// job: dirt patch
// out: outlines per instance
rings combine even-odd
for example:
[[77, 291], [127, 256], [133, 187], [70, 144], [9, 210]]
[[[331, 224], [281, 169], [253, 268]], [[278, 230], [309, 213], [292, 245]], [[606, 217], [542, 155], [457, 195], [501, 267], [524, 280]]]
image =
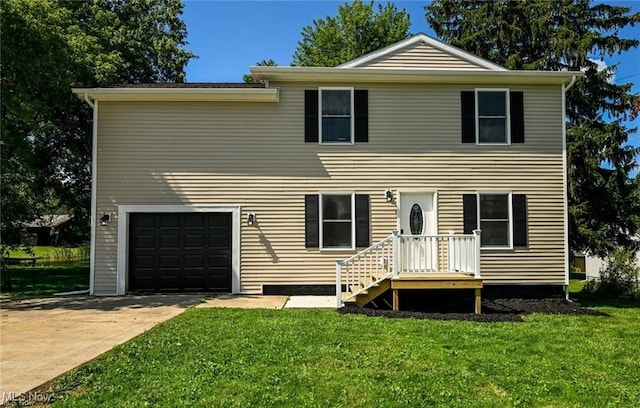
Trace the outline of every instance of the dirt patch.
[[443, 320], [455, 320], [481, 322], [523, 322], [521, 315], [535, 313], [577, 315], [604, 316], [610, 315], [597, 310], [586, 308], [577, 303], [558, 298], [534, 299], [510, 298], [506, 299], [500, 299], [482, 300], [482, 314], [478, 315], [471, 313], [440, 313], [413, 311], [399, 311], [353, 307], [344, 307], [337, 311], [342, 314], [357, 314], [369, 316], [379, 316], [391, 318], [409, 318]]

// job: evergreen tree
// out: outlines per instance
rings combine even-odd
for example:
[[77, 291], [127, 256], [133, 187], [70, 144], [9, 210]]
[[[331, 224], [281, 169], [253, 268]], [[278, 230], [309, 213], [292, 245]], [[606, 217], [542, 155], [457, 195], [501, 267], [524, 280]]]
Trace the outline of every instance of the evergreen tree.
[[[265, 60], [267, 59], [264, 59], [258, 62], [257, 62], [256, 66], [277, 66], [278, 64], [274, 61], [271, 59]], [[244, 74], [243, 77], [243, 82], [246, 83], [259, 83], [262, 81], [259, 81], [255, 80], [251, 74]]]
[[365, 3], [361, 0], [357, 0], [352, 3], [346, 3], [338, 7], [338, 15], [334, 17], [328, 16], [324, 19], [314, 20], [313, 25], [304, 26], [301, 34], [302, 38], [299, 42], [293, 56], [293, 65], [306, 66], [320, 66], [333, 67], [407, 38], [409, 34], [410, 19], [408, 14], [404, 9], [400, 11], [390, 2], [386, 6], [378, 5], [378, 10], [374, 13], [373, 2]]
[[426, 20], [440, 38], [446, 42], [510, 69], [584, 71], [586, 76], [567, 92], [567, 128], [570, 230], [569, 235], [571, 247], [577, 250], [586, 250], [603, 257], [619, 246], [630, 248], [638, 244], [631, 237], [639, 228], [640, 203], [634, 195], [635, 185], [629, 174], [637, 165], [636, 158], [640, 150], [627, 144], [629, 133], [634, 130], [626, 128], [622, 122], [634, 109], [635, 97], [630, 93], [631, 84], [618, 85], [611, 82], [616, 66], [610, 66], [599, 70], [595, 59], [627, 51], [638, 46], [638, 38], [620, 38], [619, 30], [628, 26], [633, 26], [640, 21], [640, 13], [630, 14], [630, 8], [601, 4], [592, 4], [587, 0], [478, 1], [434, 0], [426, 8]]

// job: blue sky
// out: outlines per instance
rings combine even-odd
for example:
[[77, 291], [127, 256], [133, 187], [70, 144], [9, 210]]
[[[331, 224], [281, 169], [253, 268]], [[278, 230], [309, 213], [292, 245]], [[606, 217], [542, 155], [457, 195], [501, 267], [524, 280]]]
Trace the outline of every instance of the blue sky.
[[[250, 66], [263, 59], [273, 59], [280, 65], [290, 65], [303, 26], [312, 24], [314, 19], [324, 18], [328, 15], [335, 16], [339, 5], [345, 1], [238, 1], [184, 0], [185, 5], [183, 18], [187, 26], [189, 44], [187, 48], [199, 56], [199, 59], [191, 61], [186, 68], [188, 82], [241, 82], [243, 74], [248, 73]], [[636, 94], [640, 93], [640, 50], [636, 49], [630, 52], [605, 58], [605, 64], [619, 64], [614, 83], [634, 83], [632, 90]], [[394, 1], [398, 9], [406, 9], [411, 18], [410, 32], [415, 33], [422, 32], [436, 37], [428, 26], [424, 17], [424, 7], [429, 1]], [[622, 30], [620, 35], [629, 38], [640, 38], [640, 26]], [[640, 11], [640, 0], [634, 1], [610, 1], [608, 3], [632, 7], [635, 12]], [[640, 146], [640, 134], [631, 135], [630, 142], [635, 146]], [[640, 126], [640, 119], [629, 125]]]

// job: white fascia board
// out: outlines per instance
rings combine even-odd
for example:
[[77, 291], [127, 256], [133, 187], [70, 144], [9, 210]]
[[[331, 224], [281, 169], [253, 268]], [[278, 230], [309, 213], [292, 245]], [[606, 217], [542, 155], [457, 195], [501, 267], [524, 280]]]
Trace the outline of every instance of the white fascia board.
[[403, 48], [419, 43], [423, 43], [433, 47], [453, 56], [489, 70], [500, 71], [506, 71], [507, 69], [478, 56], [474, 55], [456, 47], [449, 45], [425, 34], [421, 33], [401, 41], [348, 62], [337, 66], [343, 68], [355, 68], [374, 60], [393, 53]]
[[257, 67], [251, 67], [251, 72], [254, 78], [261, 79], [301, 82], [305, 81], [326, 82], [343, 82], [356, 83], [360, 82], [379, 83], [427, 83], [460, 84], [544, 84], [554, 85], [567, 83], [573, 77], [582, 77], [585, 73], [570, 71], [540, 71], [518, 70], [497, 71], [485, 70], [467, 70], [404, 68], [362, 68], [298, 67]]
[[83, 99], [87, 94], [92, 100], [108, 101], [209, 101], [232, 102], [279, 102], [279, 88], [73, 88], [71, 91]]

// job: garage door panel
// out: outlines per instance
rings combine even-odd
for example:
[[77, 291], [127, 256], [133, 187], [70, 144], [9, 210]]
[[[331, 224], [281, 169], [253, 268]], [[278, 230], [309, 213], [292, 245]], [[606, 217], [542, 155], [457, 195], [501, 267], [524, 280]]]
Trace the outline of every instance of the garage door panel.
[[155, 227], [155, 223], [156, 217], [152, 214], [137, 214], [135, 225], [137, 227], [142, 228], [146, 227], [151, 228]]
[[230, 238], [229, 236], [221, 234], [217, 233], [219, 234], [213, 234], [209, 235], [209, 243], [210, 247], [217, 249], [221, 249], [223, 250], [228, 249], [231, 247]]
[[179, 268], [179, 255], [175, 254], [177, 255], [161, 255], [158, 257], [159, 261], [159, 265], [158, 265], [160, 269], [175, 269]]
[[135, 267], [141, 270], [146, 269], [153, 269], [155, 266], [155, 257], [150, 255], [136, 255], [131, 261], [131, 262], [134, 266]]
[[159, 227], [162, 228], [179, 228], [180, 226], [180, 222], [181, 214], [175, 213], [177, 214], [172, 214], [168, 213], [170, 214], [163, 214], [158, 218], [159, 220]]
[[141, 234], [136, 236], [135, 242], [135, 246], [139, 249], [154, 249], [155, 247], [155, 235], [148, 235], [146, 234], [144, 235]]
[[231, 222], [232, 218], [230, 213], [157, 213], [153, 214], [130, 214], [129, 290], [175, 291], [231, 291]]
[[179, 249], [180, 245], [180, 238], [178, 234], [164, 234], [159, 236], [159, 249]]
[[201, 228], [206, 226], [205, 219], [206, 215], [204, 214], [190, 214], [190, 216], [184, 218], [184, 225], [186, 228], [199, 227]]
[[186, 234], [184, 237], [184, 247], [187, 248], [204, 248], [205, 246], [205, 238], [206, 237], [201, 234]]
[[185, 269], [192, 268], [203, 268], [205, 263], [205, 256], [200, 254], [198, 255], [185, 255], [184, 258], [184, 265]]

